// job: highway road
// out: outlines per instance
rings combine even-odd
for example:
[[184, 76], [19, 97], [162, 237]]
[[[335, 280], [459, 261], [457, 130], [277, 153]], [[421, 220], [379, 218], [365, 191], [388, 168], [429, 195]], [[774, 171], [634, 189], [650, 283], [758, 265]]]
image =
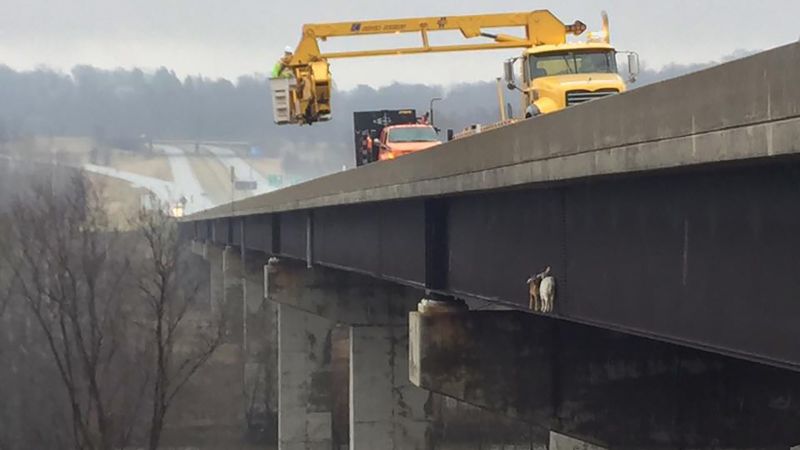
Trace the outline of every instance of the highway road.
[[[221, 199], [229, 200], [228, 196], [220, 197], [218, 192], [209, 192], [200, 180], [185, 151], [179, 147], [171, 145], [158, 144], [154, 146], [166, 155], [171, 169], [173, 181], [169, 182], [164, 180], [108, 167], [91, 164], [84, 164], [84, 169], [91, 172], [116, 178], [126, 181], [137, 187], [145, 188], [152, 192], [163, 202], [173, 205], [179, 201], [182, 197], [186, 199], [185, 214], [192, 214], [216, 206]], [[241, 191], [241, 197], [237, 196], [236, 201], [253, 194], [260, 194], [274, 190], [268, 187], [267, 180], [243, 159], [239, 157], [230, 149], [214, 146], [204, 146], [225, 169], [228, 174], [232, 166], [236, 172], [238, 179], [257, 181], [258, 189], [252, 192]], [[209, 162], [214, 161], [207, 158], [200, 158]]]
[[262, 175], [246, 161], [240, 157], [232, 149], [209, 145], [202, 146], [213, 154], [221, 164], [225, 166], [229, 174], [232, 167], [235, 172], [236, 179], [243, 181], [255, 181], [258, 187], [252, 194], [259, 194], [269, 192], [275, 189], [269, 187], [267, 179]]
[[176, 200], [183, 196], [188, 200], [185, 209], [185, 213], [189, 214], [196, 211], [200, 211], [214, 206], [214, 202], [210, 199], [204, 190], [191, 167], [184, 151], [180, 148], [168, 145], [157, 145], [155, 146], [167, 155], [173, 176], [173, 180], [172, 193], [176, 195]]

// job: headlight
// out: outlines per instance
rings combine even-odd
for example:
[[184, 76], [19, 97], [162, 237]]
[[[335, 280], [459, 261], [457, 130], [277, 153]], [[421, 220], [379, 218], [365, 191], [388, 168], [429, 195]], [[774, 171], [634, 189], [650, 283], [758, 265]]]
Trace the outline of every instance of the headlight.
[[533, 104], [532, 104], [527, 107], [525, 116], [526, 118], [533, 117], [537, 116], [541, 114], [541, 111], [537, 105]]

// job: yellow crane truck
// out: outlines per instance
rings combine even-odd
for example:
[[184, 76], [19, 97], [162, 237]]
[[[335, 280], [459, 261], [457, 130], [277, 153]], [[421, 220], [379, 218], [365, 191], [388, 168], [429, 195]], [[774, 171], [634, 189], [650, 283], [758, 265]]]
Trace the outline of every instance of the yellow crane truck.
[[[525, 116], [530, 117], [555, 111], [577, 104], [623, 91], [627, 88], [617, 71], [617, 51], [611, 46], [607, 15], [603, 14], [603, 30], [597, 33], [590, 33], [584, 42], [567, 42], [568, 35], [578, 36], [586, 32], [587, 26], [579, 20], [567, 26], [546, 9], [531, 12], [362, 21], [304, 25], [300, 42], [285, 64], [291, 76], [271, 79], [275, 123], [281, 124], [310, 124], [331, 119], [332, 82], [329, 60], [343, 58], [520, 48], [524, 49], [522, 56], [505, 62], [505, 77], [509, 88], [519, 89], [523, 94]], [[321, 53], [319, 42], [333, 37], [390, 34], [420, 32], [421, 46], [411, 47], [328, 53]], [[429, 33], [458, 29], [465, 39], [483, 38], [491, 41], [487, 42], [451, 45], [429, 45]], [[638, 55], [628, 52], [628, 67], [630, 79], [634, 79], [638, 71]], [[492, 28], [524, 28], [524, 36], [491, 33]], [[514, 80], [514, 63], [520, 60], [522, 68], [522, 86], [517, 86]]]

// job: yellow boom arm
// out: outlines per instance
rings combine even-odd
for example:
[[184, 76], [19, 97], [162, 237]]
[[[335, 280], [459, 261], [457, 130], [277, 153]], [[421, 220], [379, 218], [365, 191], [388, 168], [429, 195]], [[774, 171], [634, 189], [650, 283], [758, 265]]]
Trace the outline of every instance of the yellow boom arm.
[[[581, 35], [587, 26], [579, 21], [567, 26], [546, 9], [531, 12], [500, 14], [434, 17], [385, 20], [378, 20], [304, 25], [302, 38], [288, 65], [292, 70], [296, 80], [292, 95], [291, 109], [292, 123], [307, 124], [327, 119], [330, 115], [331, 82], [328, 59], [393, 55], [517, 48], [528, 48], [536, 45], [565, 43], [568, 34]], [[421, 46], [411, 47], [330, 53], [321, 53], [318, 42], [330, 37], [368, 35], [393, 34], [398, 33], [421, 33]], [[459, 30], [465, 39], [480, 37], [492, 39], [489, 43], [431, 46], [428, 37], [429, 32]], [[503, 34], [493, 34], [487, 31], [493, 28], [505, 28], [524, 27], [525, 36], [515, 36]]]

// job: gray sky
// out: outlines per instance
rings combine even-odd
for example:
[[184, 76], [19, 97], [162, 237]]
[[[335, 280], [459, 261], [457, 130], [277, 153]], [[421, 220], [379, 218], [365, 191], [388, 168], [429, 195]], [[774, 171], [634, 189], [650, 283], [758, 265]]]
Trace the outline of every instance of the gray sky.
[[[798, 40], [800, 33], [796, 18], [800, 16], [800, 0], [663, 0], [659, 1], [631, 0], [512, 1], [508, 0], [395, 0], [388, 2], [369, 0], [338, 1], [310, 0], [280, 3], [273, 0], [76, 0], [0, 0], [0, 63], [24, 70], [43, 65], [63, 70], [82, 63], [106, 68], [138, 66], [149, 70], [164, 65], [181, 75], [194, 74], [232, 78], [245, 73], [268, 72], [285, 45], [298, 43], [302, 23], [333, 21], [522, 11], [549, 8], [566, 24], [578, 19], [599, 30], [600, 10], [607, 9], [611, 19], [612, 41], [618, 49], [637, 50], [648, 67], [658, 68], [669, 63], [694, 63], [717, 59], [738, 49], [766, 49]], [[502, 73], [501, 61], [519, 51], [498, 51], [332, 61], [332, 69], [337, 86], [347, 89], [358, 84], [385, 85], [395, 81], [441, 84], [492, 79]], [[409, 35], [387, 39], [344, 39], [325, 43], [324, 50], [356, 49], [376, 45], [410, 45]], [[452, 42], [452, 35], [440, 38], [440, 43]]]

